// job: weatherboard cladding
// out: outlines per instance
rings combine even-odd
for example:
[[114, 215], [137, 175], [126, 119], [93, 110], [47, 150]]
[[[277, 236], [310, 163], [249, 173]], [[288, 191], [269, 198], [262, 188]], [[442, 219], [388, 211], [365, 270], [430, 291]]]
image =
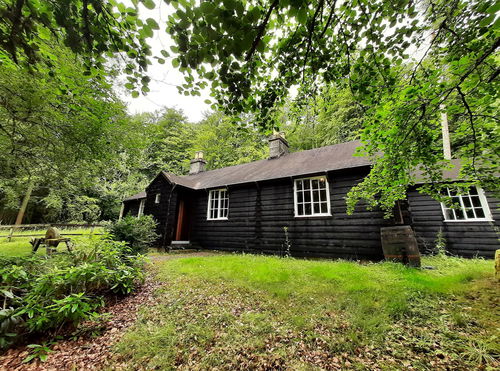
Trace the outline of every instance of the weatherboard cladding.
[[284, 254], [286, 238], [284, 228], [287, 227], [288, 239], [292, 256], [368, 259], [377, 260], [383, 258], [380, 239], [380, 227], [392, 223], [383, 219], [383, 213], [379, 210], [366, 210], [363, 205], [357, 205], [355, 215], [347, 215], [346, 210], [345, 198], [348, 191], [366, 176], [368, 169], [364, 168], [334, 171], [328, 173], [331, 208], [331, 216], [321, 216], [305, 218], [294, 217], [293, 192], [293, 180], [289, 178], [275, 179], [263, 182], [229, 186], [230, 208], [228, 220], [207, 220], [206, 213], [208, 193], [204, 191], [194, 192], [193, 225], [189, 239], [204, 248], [232, 251], [242, 251], [250, 253]]

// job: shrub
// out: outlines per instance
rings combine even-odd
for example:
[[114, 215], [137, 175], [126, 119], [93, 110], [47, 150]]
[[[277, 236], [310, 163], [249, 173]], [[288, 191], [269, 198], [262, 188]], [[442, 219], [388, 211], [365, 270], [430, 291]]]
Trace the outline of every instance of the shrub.
[[107, 228], [113, 239], [117, 241], [124, 241], [132, 248], [133, 252], [138, 253], [146, 252], [147, 250], [159, 236], [155, 231], [157, 224], [151, 215], [143, 215], [145, 216], [137, 217], [127, 216], [119, 221], [110, 224]]
[[49, 259], [37, 256], [26, 258], [13, 258], [0, 260], [0, 299], [4, 305], [0, 313], [0, 347], [6, 347], [14, 339], [14, 335], [28, 335], [42, 332], [55, 335], [62, 327], [74, 327], [81, 321], [97, 318], [99, 309], [104, 305], [104, 297], [110, 295], [125, 295], [130, 293], [138, 283], [143, 280], [143, 256], [134, 253], [126, 243], [105, 239], [83, 242], [74, 253], [58, 255]]

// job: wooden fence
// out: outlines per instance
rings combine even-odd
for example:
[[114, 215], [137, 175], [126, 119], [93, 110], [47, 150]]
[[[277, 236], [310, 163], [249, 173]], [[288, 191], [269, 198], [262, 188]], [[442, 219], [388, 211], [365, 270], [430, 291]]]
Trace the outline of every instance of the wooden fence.
[[[81, 224], [59, 223], [54, 223], [50, 224], [35, 224], [13, 225], [0, 225], [0, 230], [9, 230], [9, 235], [0, 235], [0, 238], [7, 238], [9, 243], [13, 238], [30, 237], [41, 237], [45, 236], [45, 233], [41, 234], [21, 234], [15, 235], [14, 232], [19, 230], [28, 229], [46, 229], [50, 227], [69, 228], [90, 228], [90, 235], [101, 235], [104, 233], [94, 233], [94, 228], [104, 226], [100, 224]], [[84, 235], [84, 233], [61, 233], [61, 235], [74, 236]]]

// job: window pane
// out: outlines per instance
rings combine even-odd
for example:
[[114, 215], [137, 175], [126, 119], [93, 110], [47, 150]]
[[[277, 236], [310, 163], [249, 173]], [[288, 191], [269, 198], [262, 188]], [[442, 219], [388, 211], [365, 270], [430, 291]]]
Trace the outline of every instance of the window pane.
[[303, 192], [299, 191], [298, 193], [297, 191], [297, 201], [298, 203], [302, 203], [303, 201]]
[[322, 201], [326, 201], [327, 200], [326, 189], [322, 189], [320, 192], [320, 197]]
[[310, 191], [306, 191], [304, 194], [304, 201], [307, 203], [311, 202], [311, 196]]
[[475, 216], [474, 212], [472, 208], [468, 208], [470, 209], [466, 209], [466, 214], [469, 219], [474, 219], [475, 217]]
[[328, 206], [326, 202], [322, 202], [324, 203], [321, 203], [321, 213], [326, 213], [324, 214], [328, 213]]
[[312, 179], [312, 188], [314, 189], [318, 189], [319, 187], [319, 183], [318, 179], [314, 179], [313, 181]]
[[320, 204], [318, 203], [314, 203], [314, 213], [316, 214], [320, 213]]
[[303, 182], [304, 190], [310, 190], [311, 186], [311, 181], [309, 180], [304, 180]]
[[445, 215], [445, 219], [448, 220], [455, 220], [455, 218], [454, 214], [452, 210], [448, 208], [445, 208], [444, 211]]
[[473, 206], [476, 207], [480, 207], [482, 206], [480, 200], [479, 196], [472, 196], [471, 198]]
[[303, 189], [303, 181], [301, 180], [297, 180], [296, 183], [297, 189], [298, 191]]
[[471, 195], [475, 195], [479, 194], [477, 192], [477, 188], [473, 186], [473, 187], [470, 188], [469, 193]]
[[303, 204], [298, 204], [297, 209], [297, 214], [301, 216], [302, 215], [304, 215], [304, 208]]
[[318, 202], [320, 201], [319, 196], [319, 191], [317, 190], [313, 190], [313, 202]]
[[312, 204], [308, 203], [304, 205], [304, 215], [310, 215], [312, 214], [311, 205]]
[[484, 210], [481, 208], [475, 208], [474, 211], [475, 209], [476, 217], [479, 218], [485, 218]]
[[470, 208], [472, 206], [470, 200], [468, 196], [463, 196], [465, 197], [462, 197], [463, 202], [465, 207], [468, 208]]
[[464, 214], [462, 209], [457, 209], [453, 210], [455, 211], [456, 218], [457, 220], [461, 220], [465, 219]]

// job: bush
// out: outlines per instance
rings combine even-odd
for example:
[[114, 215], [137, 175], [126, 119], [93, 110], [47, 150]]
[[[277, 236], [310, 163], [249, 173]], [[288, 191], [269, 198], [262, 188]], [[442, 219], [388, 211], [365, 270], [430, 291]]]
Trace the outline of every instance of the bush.
[[5, 348], [18, 335], [29, 335], [42, 332], [55, 335], [61, 328], [75, 327], [80, 321], [98, 318], [98, 309], [104, 306], [104, 297], [111, 295], [125, 295], [130, 293], [138, 283], [143, 280], [143, 257], [134, 253], [126, 243], [105, 239], [100, 240], [92, 240], [80, 245], [74, 253], [57, 255], [53, 258], [44, 258], [37, 256], [26, 258], [13, 258], [0, 260], [0, 299], [4, 305], [0, 313], [0, 347]]
[[146, 252], [153, 242], [157, 240], [159, 236], [155, 231], [157, 224], [152, 216], [146, 215], [139, 217], [127, 216], [120, 220], [111, 224], [107, 227], [107, 231], [111, 234], [112, 238], [117, 241], [124, 241], [130, 246], [135, 253], [141, 253]]

